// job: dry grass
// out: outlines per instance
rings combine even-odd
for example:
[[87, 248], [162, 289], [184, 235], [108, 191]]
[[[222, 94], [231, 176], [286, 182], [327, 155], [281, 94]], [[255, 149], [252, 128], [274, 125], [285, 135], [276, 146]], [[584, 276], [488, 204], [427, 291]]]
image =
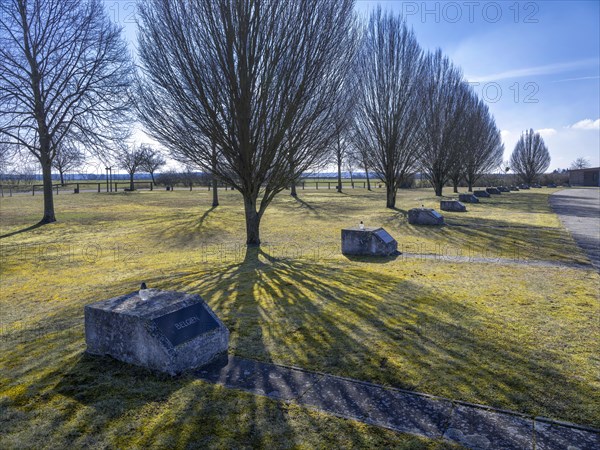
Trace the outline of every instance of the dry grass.
[[[398, 211], [385, 210], [383, 192], [356, 190], [341, 195], [331, 191], [301, 191], [301, 202], [281, 195], [265, 216], [262, 229], [263, 251], [245, 253], [243, 217], [237, 192], [221, 192], [222, 206], [212, 210], [208, 191], [63, 195], [56, 197], [58, 223], [1, 238], [0, 347], [0, 407], [4, 414], [0, 447], [78, 444], [100, 446], [168, 446], [231, 447], [264, 446], [307, 448], [341, 446], [431, 448], [447, 445], [395, 434], [203, 383], [186, 377], [173, 380], [108, 360], [84, 356], [83, 305], [136, 289], [142, 280], [154, 287], [199, 292], [224, 320], [231, 332], [231, 352], [244, 357], [286, 364], [596, 426], [600, 425], [598, 274], [594, 270], [502, 264], [458, 263], [413, 259], [348, 259], [339, 254], [339, 228], [362, 220], [368, 225], [384, 225], [406, 250], [469, 252], [475, 256], [502, 256], [558, 262], [585, 262], [585, 258], [547, 206], [547, 189], [507, 194], [471, 206], [469, 212], [445, 215], [454, 226], [439, 228], [414, 227], [406, 224], [404, 211], [417, 205], [434, 206], [437, 201], [428, 190], [401, 191]], [[26, 228], [40, 218], [41, 197], [22, 196], [0, 200], [0, 234], [5, 236]]]

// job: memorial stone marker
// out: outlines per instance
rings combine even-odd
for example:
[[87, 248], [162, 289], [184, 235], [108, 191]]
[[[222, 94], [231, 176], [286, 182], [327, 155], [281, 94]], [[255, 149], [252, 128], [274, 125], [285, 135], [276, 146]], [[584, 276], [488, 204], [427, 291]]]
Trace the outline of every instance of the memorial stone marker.
[[199, 295], [153, 289], [142, 289], [133, 293], [98, 302], [85, 306], [85, 334], [88, 353], [96, 355], [107, 355], [124, 362], [172, 374], [176, 374], [186, 370], [206, 365], [228, 349], [229, 331]]
[[415, 208], [408, 211], [408, 220], [410, 224], [419, 225], [444, 225], [444, 219], [442, 215], [433, 209], [427, 208]]
[[459, 194], [459, 201], [463, 203], [479, 203], [479, 199], [474, 195], [470, 193], [467, 193], [463, 194]]
[[492, 196], [486, 191], [482, 190], [477, 190], [473, 192], [473, 196], [474, 195], [479, 198], [488, 198]]
[[342, 229], [341, 235], [342, 243], [342, 252], [345, 255], [362, 256], [390, 256], [398, 253], [397, 248], [397, 242], [387, 231], [382, 228], [355, 227], [353, 228]]
[[510, 192], [510, 189], [508, 187], [504, 186], [501, 186], [497, 188], [500, 192], [505, 193]]
[[492, 187], [488, 188], [486, 188], [486, 192], [488, 192], [490, 194], [496, 195], [500, 195], [501, 193], [501, 192], [498, 188]]
[[443, 211], [466, 212], [466, 208], [464, 204], [463, 205], [460, 201], [454, 200], [443, 200], [441, 201], [440, 202], [440, 209]]

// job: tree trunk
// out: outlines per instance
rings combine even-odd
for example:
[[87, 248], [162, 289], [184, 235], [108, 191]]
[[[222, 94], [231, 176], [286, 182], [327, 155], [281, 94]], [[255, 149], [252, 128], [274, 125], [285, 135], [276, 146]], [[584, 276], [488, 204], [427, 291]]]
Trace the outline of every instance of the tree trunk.
[[435, 195], [439, 197], [442, 196], [443, 186], [441, 183], [437, 182], [434, 184]]
[[342, 160], [340, 155], [338, 153], [337, 162], [337, 192], [341, 193], [342, 191], [342, 183], [341, 168]]
[[154, 171], [152, 171], [150, 172], [151, 178], [153, 185], [156, 185], [154, 175]]
[[468, 192], [473, 192], [473, 186], [471, 181], [468, 181]]
[[260, 246], [260, 232], [259, 234], [260, 220], [261, 218], [257, 210], [256, 204], [257, 202], [255, 198], [251, 198], [248, 194], [245, 194], [244, 203], [245, 209], [246, 225], [246, 229], [247, 237], [246, 244], [249, 246]]
[[61, 186], [65, 186], [64, 179], [63, 171], [59, 171], [60, 176]]
[[395, 186], [393, 183], [387, 182], [386, 185], [387, 192], [386, 207], [389, 208], [395, 208], [396, 202], [396, 193], [397, 191]]
[[134, 191], [134, 173], [130, 173], [130, 191]]
[[40, 223], [51, 223], [56, 221], [54, 210], [53, 196], [51, 166], [51, 161], [42, 154], [42, 162], [41, 160], [43, 179], [44, 201], [44, 215]]
[[369, 175], [368, 171], [368, 167], [365, 163], [365, 169], [366, 179], [367, 187], [368, 191], [371, 191], [371, 187]]
[[212, 179], [212, 185], [213, 195], [212, 206], [215, 207], [219, 206], [218, 193], [218, 181], [217, 179], [213, 174]]
[[212, 177], [212, 181], [213, 197], [212, 206], [214, 207], [219, 206], [218, 193], [218, 180], [215, 175], [215, 172], [217, 165], [218, 158], [216, 145], [213, 142], [212, 147], [211, 157]]
[[453, 184], [453, 191], [454, 193], [458, 193], [458, 181], [454, 181]]
[[295, 181], [292, 181], [291, 188], [291, 196], [293, 197], [297, 197], [296, 185]]

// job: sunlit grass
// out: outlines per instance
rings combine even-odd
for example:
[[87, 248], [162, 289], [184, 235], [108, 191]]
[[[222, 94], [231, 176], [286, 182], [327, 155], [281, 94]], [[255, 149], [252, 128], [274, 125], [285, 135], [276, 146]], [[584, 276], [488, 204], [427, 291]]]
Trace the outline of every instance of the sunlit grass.
[[[506, 194], [470, 206], [467, 213], [445, 213], [449, 226], [438, 228], [410, 226], [405, 219], [405, 211], [416, 206], [440, 206], [430, 190], [400, 191], [397, 210], [386, 210], [383, 189], [370, 193], [358, 188], [339, 195], [334, 190], [300, 191], [300, 202], [282, 194], [266, 213], [262, 227], [263, 251], [245, 253], [242, 206], [238, 192], [221, 192], [222, 207], [211, 208], [209, 191], [193, 191], [60, 195], [56, 199], [58, 223], [1, 238], [0, 347], [0, 406], [6, 418], [0, 446], [11, 447], [20, 441], [63, 445], [71, 440], [82, 445], [115, 446], [174, 446], [194, 440], [199, 447], [265, 446], [300, 447], [425, 445], [420, 441], [184, 378], [174, 380], [108, 360], [84, 356], [83, 305], [137, 289], [141, 280], [159, 288], [200, 293], [231, 329], [231, 352], [240, 356], [312, 369], [474, 402], [598, 426], [600, 417], [598, 273], [590, 269], [454, 262], [399, 257], [395, 259], [349, 259], [340, 255], [340, 229], [363, 221], [369, 226], [383, 225], [406, 251], [441, 252], [583, 264], [586, 259], [548, 206], [548, 189]], [[12, 234], [33, 224], [41, 217], [41, 197], [19, 196], [0, 200], [0, 235]]]

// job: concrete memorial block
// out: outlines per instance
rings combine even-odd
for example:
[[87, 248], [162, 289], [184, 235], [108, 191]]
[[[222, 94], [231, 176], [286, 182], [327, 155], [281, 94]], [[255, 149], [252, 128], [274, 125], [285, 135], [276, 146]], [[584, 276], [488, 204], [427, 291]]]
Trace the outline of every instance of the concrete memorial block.
[[444, 219], [442, 215], [433, 209], [425, 208], [415, 208], [408, 211], [408, 220], [410, 224], [419, 225], [444, 225]]
[[496, 195], [500, 195], [501, 193], [501, 192], [498, 188], [492, 187], [488, 188], [486, 188], [486, 192], [488, 192], [490, 194]]
[[488, 198], [492, 196], [487, 192], [488, 191], [481, 190], [477, 190], [473, 192], [473, 195], [479, 198]]
[[515, 186], [510, 186], [510, 190], [513, 191], [518, 191], [520, 190], [519, 187]]
[[526, 190], [530, 189], [530, 186], [526, 184], [522, 184], [517, 187], [522, 190]]
[[88, 353], [96, 355], [107, 355], [124, 362], [153, 369], [174, 375], [185, 370], [203, 366], [228, 350], [229, 331], [199, 295], [153, 289], [141, 289], [140, 291], [91, 304], [85, 306], [85, 334]]
[[455, 200], [443, 200], [441, 201], [440, 202], [440, 209], [443, 211], [466, 212], [466, 208], [464, 204], [459, 201]]
[[463, 194], [459, 194], [459, 201], [463, 203], [479, 203], [479, 199], [474, 195], [470, 193], [467, 193]]
[[510, 192], [510, 188], [509, 188], [505, 186], [501, 186], [497, 188], [500, 192], [505, 193]]
[[341, 233], [342, 247], [342, 252], [345, 255], [362, 256], [390, 256], [398, 253], [397, 248], [397, 241], [386, 231], [382, 228], [353, 227], [353, 228], [342, 229]]

